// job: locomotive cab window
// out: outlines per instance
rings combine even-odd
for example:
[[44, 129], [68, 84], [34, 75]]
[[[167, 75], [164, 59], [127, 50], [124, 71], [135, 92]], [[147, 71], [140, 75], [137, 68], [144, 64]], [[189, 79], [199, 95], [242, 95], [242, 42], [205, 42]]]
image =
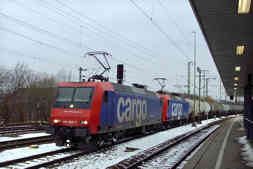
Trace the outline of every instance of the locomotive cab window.
[[89, 108], [90, 106], [93, 94], [93, 87], [59, 87], [57, 91], [56, 102], [54, 105], [54, 107], [63, 108]]
[[56, 100], [56, 102], [70, 102], [72, 101], [73, 91], [74, 93], [74, 88], [70, 87], [60, 87], [62, 88], [58, 88]]
[[79, 87], [81, 88], [76, 88], [75, 93], [73, 98], [73, 102], [79, 102], [86, 103], [90, 103], [90, 102], [92, 98], [93, 88], [83, 87]]

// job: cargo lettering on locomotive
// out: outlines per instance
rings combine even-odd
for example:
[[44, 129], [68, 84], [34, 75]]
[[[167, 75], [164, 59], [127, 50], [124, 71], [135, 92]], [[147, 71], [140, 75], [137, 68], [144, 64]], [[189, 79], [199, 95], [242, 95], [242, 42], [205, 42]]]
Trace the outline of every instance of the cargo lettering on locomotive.
[[178, 103], [173, 103], [172, 106], [172, 113], [171, 111], [172, 116], [181, 116], [183, 113], [183, 105]]
[[147, 101], [143, 99], [138, 99], [127, 97], [128, 98], [121, 97], [118, 99], [117, 108], [117, 118], [120, 123], [125, 122], [133, 121], [135, 120], [139, 122], [146, 119], [147, 117]]

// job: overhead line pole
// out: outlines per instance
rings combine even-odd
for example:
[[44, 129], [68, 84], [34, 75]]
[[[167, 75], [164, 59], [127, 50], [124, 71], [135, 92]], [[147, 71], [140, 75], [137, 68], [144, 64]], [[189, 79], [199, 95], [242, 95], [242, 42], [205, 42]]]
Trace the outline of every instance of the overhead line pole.
[[199, 97], [198, 102], [199, 100], [198, 107], [199, 105], [198, 109], [199, 107], [198, 111], [200, 112], [200, 103], [201, 89], [201, 74], [202, 70], [198, 67], [197, 66], [197, 70], [199, 74]]
[[208, 72], [208, 70], [202, 70], [203, 74], [203, 97], [207, 97], [205, 96], [206, 88], [206, 83], [204, 82], [206, 82], [205, 78], [206, 80], [206, 72]]
[[206, 78], [206, 97], [208, 97], [208, 84], [209, 86], [208, 81], [212, 79], [215, 80], [217, 78]]
[[190, 61], [188, 63], [188, 86], [187, 84], [188, 90], [188, 95], [190, 95], [191, 91], [191, 64], [194, 62]]
[[194, 94], [193, 92], [194, 98], [194, 105], [193, 120], [193, 126], [196, 126], [195, 122], [196, 110], [196, 96], [195, 98], [196, 92], [196, 33], [197, 32], [193, 31], [194, 37]]

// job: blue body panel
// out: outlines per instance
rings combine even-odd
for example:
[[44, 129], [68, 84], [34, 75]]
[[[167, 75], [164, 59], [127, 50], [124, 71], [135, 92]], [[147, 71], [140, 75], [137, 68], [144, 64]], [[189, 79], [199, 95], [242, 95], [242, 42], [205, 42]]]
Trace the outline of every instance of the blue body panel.
[[189, 113], [188, 115], [189, 107], [189, 103], [184, 101], [174, 100], [169, 100], [168, 102], [168, 106], [166, 114], [166, 118], [169, 119], [173, 119], [177, 118], [176, 119], [188, 117]]
[[108, 127], [120, 129], [125, 128], [123, 129], [143, 126], [150, 124], [154, 124], [161, 121], [161, 116], [162, 106], [161, 101], [157, 96], [157, 98], [140, 95], [130, 95], [130, 94], [108, 91], [108, 102], [105, 103], [103, 99], [100, 111], [99, 125], [102, 129]]

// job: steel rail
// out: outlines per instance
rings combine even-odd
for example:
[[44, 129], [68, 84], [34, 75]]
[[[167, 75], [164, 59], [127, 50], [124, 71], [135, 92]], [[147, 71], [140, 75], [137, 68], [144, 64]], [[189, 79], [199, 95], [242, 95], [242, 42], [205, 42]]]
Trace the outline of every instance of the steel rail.
[[0, 150], [7, 149], [9, 149], [19, 147], [25, 146], [33, 144], [39, 144], [48, 142], [52, 142], [54, 141], [54, 137], [50, 135], [48, 136], [44, 136], [29, 138], [19, 139], [15, 140], [3, 141], [0, 142]]
[[48, 156], [51, 156], [56, 154], [61, 153], [67, 152], [73, 150], [72, 148], [65, 148], [63, 149], [57, 150], [44, 153], [34, 155], [30, 156], [17, 159], [5, 161], [6, 162], [0, 162], [0, 167], [6, 167], [17, 164], [18, 163], [26, 162], [29, 161], [40, 158]]
[[[223, 120], [216, 121], [209, 124], [200, 128], [194, 130], [188, 133], [180, 135], [174, 138], [155, 146], [141, 152], [136, 155], [135, 155], [123, 160], [116, 164], [111, 166], [107, 167], [107, 169], [129, 169], [136, 168], [141, 164], [146, 161], [160, 154], [169, 148], [170, 148], [181, 143], [183, 141], [193, 136], [201, 131], [219, 123], [223, 122], [226, 119], [221, 119]], [[191, 152], [196, 149], [193, 149], [187, 153], [184, 157], [176, 163], [175, 162], [175, 167], [179, 165], [184, 158]], [[197, 145], [193, 147], [195, 148], [198, 146]], [[206, 136], [205, 140], [207, 138]]]

